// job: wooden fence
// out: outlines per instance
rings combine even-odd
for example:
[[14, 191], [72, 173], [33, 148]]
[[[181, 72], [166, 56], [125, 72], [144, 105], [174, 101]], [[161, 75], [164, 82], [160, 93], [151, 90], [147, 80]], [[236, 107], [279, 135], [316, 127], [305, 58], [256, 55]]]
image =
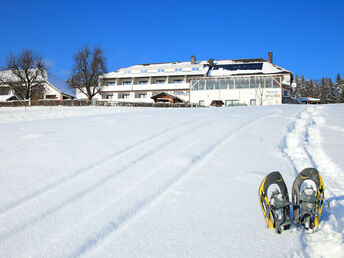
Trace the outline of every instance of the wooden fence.
[[[104, 101], [93, 101], [90, 105], [103, 106], [118, 106], [141, 107], [162, 107], [166, 108], [170, 107], [177, 108], [181, 108], [202, 107], [197, 104], [183, 103], [173, 103], [175, 104], [167, 103], [148, 103], [126, 102]], [[31, 106], [60, 106], [58, 105], [65, 106], [88, 106], [89, 104], [87, 100], [62, 100], [60, 103], [60, 100], [36, 100], [31, 102]], [[29, 100], [20, 100], [17, 101], [0, 102], [0, 107], [16, 107], [29, 106]]]

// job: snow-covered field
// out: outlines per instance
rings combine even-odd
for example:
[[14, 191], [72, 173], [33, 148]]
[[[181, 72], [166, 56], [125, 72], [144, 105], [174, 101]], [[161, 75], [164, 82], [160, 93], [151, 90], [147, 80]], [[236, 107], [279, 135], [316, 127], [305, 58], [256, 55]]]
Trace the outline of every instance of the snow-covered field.
[[[191, 109], [179, 109], [95, 107], [58, 107], [0, 108], [0, 257], [245, 257], [344, 257], [344, 115], [344, 105], [284, 105], [280, 106]], [[284, 177], [290, 192], [293, 181], [298, 172], [306, 167], [316, 167], [322, 175], [326, 191], [325, 196], [331, 205], [330, 211], [324, 206], [319, 231], [313, 234], [295, 228], [279, 235], [267, 228], [258, 201], [258, 188], [262, 180], [269, 172], [279, 170]]]

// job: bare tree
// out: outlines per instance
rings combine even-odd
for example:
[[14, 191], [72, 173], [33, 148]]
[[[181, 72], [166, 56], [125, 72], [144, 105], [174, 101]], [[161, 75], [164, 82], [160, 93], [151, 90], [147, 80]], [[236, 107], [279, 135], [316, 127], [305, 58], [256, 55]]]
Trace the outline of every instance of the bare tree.
[[71, 78], [68, 78], [67, 83], [74, 89], [80, 91], [87, 96], [90, 105], [93, 97], [100, 91], [99, 83], [98, 85], [99, 76], [107, 72], [105, 64], [106, 60], [102, 50], [100, 47], [94, 47], [93, 52], [86, 45], [80, 49], [74, 57], [74, 63], [71, 74]]
[[258, 88], [256, 88], [256, 98], [258, 99], [260, 107], [261, 106], [263, 105], [264, 97], [264, 85], [261, 85], [261, 81], [260, 83], [259, 81]]
[[45, 80], [46, 82], [47, 75], [46, 73], [47, 67], [41, 56], [36, 53], [32, 50], [25, 50], [25, 49], [16, 56], [11, 53], [7, 59], [6, 64], [0, 73], [0, 83], [8, 86], [14, 90], [17, 97], [21, 99], [31, 99], [31, 97], [39, 91], [43, 91], [45, 89], [41, 85]]

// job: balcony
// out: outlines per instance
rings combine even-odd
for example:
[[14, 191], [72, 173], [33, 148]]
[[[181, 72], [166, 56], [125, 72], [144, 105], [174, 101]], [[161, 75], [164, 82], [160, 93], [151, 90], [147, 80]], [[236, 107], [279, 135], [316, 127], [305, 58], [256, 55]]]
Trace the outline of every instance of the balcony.
[[105, 92], [127, 91], [159, 91], [180, 90], [189, 90], [189, 83], [183, 83], [175, 83], [155, 84], [145, 84], [139, 85], [141, 84], [128, 85], [124, 85], [106, 86], [102, 86], [102, 91]]

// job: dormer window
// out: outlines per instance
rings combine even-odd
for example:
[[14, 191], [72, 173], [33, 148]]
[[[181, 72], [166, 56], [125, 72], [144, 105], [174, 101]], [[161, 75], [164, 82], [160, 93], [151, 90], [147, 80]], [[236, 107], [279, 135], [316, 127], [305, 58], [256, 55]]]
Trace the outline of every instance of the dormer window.
[[147, 73], [147, 70], [141, 70], [141, 73]]
[[199, 71], [199, 67], [192, 67], [192, 71]]
[[175, 68], [175, 72], [182, 72], [184, 70], [181, 68]]
[[165, 70], [163, 69], [158, 69], [158, 72], [165, 72]]
[[124, 73], [127, 74], [131, 74], [131, 71], [129, 70], [125, 70]]

